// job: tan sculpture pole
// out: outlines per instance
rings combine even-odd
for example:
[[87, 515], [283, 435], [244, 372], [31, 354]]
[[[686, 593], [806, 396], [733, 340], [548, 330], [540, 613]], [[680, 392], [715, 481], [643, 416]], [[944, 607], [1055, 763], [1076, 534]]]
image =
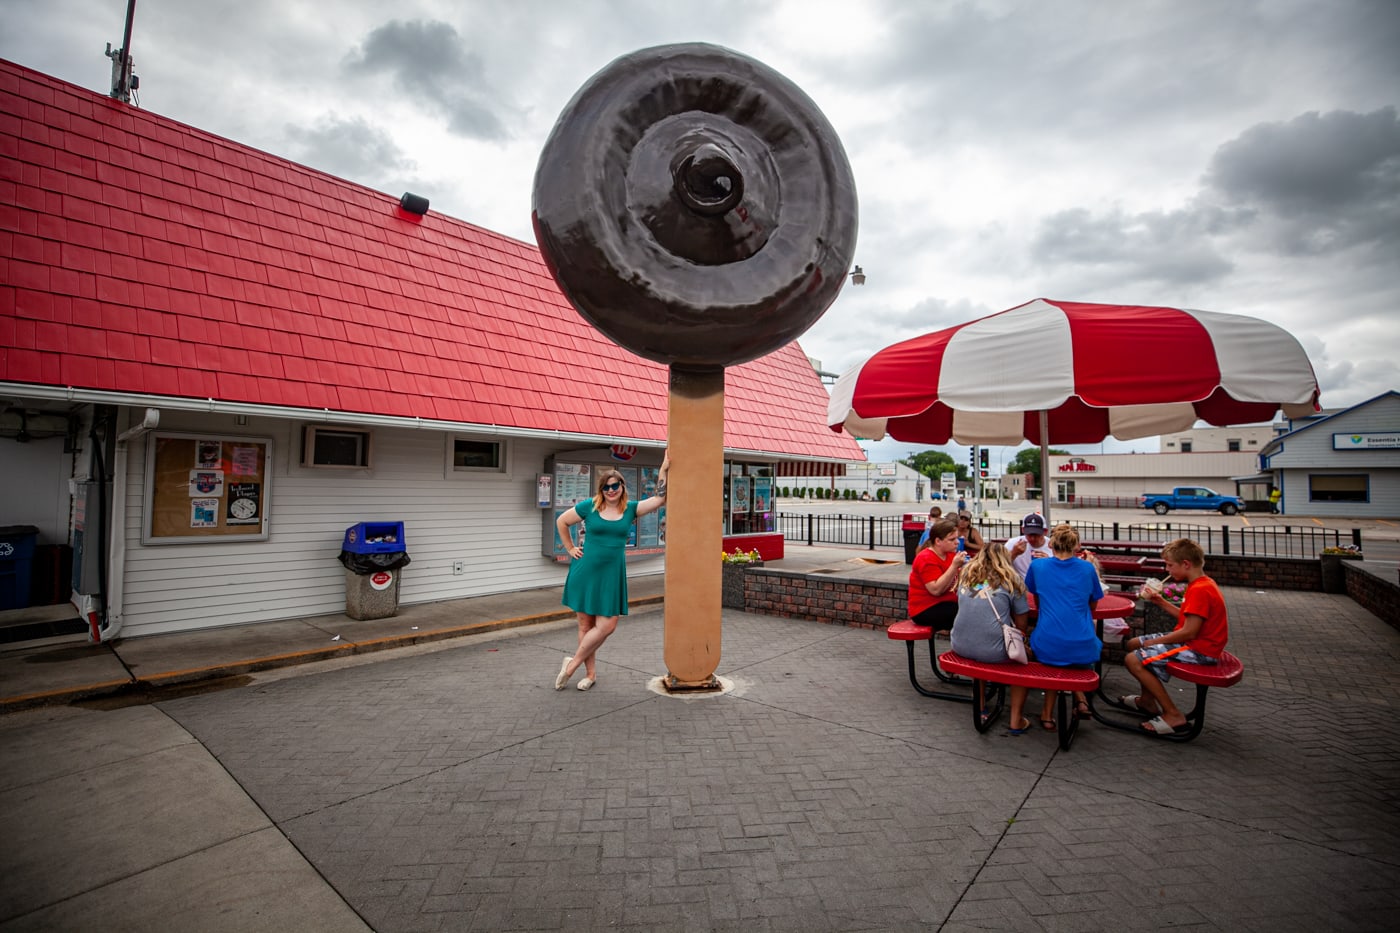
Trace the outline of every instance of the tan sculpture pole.
[[671, 366], [670, 373], [668, 452], [671, 460], [668, 485], [663, 658], [669, 673], [664, 683], [669, 690], [701, 690], [719, 687], [714, 674], [720, 660], [722, 597], [723, 471], [724, 370], [700, 370]]

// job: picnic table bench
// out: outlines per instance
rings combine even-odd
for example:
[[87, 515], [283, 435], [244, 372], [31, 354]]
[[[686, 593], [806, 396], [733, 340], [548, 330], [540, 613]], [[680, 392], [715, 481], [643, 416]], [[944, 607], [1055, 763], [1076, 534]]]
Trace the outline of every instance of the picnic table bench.
[[1224, 651], [1218, 663], [1213, 665], [1191, 664], [1174, 660], [1167, 660], [1167, 670], [1171, 676], [1197, 685], [1195, 705], [1185, 714], [1187, 725], [1170, 734], [1159, 734], [1143, 729], [1140, 723], [1150, 717], [1138, 708], [1125, 705], [1099, 691], [1097, 695], [1109, 705], [1121, 710], [1130, 712], [1139, 717], [1137, 722], [1127, 724], [1103, 716], [1094, 701], [1094, 695], [1089, 697], [1090, 712], [1095, 720], [1112, 728], [1176, 742], [1189, 742], [1200, 734], [1205, 724], [1207, 695], [1210, 687], [1230, 687], [1240, 682], [1244, 669], [1242, 662], [1229, 651]]
[[928, 689], [921, 684], [917, 676], [916, 669], [914, 641], [928, 641], [930, 662], [934, 674], [940, 681], [950, 684], [965, 684], [970, 682], [962, 678], [951, 676], [940, 669], [935, 648], [935, 632], [931, 627], [916, 624], [911, 619], [906, 619], [889, 626], [886, 630], [887, 637], [892, 640], [904, 641], [906, 646], [909, 678], [916, 691], [924, 696], [958, 702], [973, 702], [973, 696]]
[[1023, 664], [1012, 662], [994, 663], [975, 661], [949, 651], [940, 656], [939, 662], [946, 671], [966, 676], [972, 680], [973, 721], [978, 733], [987, 732], [1002, 708], [999, 703], [994, 710], [985, 710], [985, 685], [989, 683], [1004, 686], [1020, 686], [1058, 692], [1056, 711], [1057, 732], [1060, 748], [1066, 751], [1070, 749], [1080, 721], [1074, 714], [1072, 691], [1090, 694], [1099, 686], [1100, 676], [1094, 669], [1057, 667], [1034, 662]]

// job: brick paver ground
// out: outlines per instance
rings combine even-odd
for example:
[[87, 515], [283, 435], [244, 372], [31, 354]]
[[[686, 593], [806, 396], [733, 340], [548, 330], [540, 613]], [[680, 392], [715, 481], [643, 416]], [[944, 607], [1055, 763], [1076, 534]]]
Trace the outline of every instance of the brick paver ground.
[[[1187, 745], [1151, 741], [1086, 723], [1068, 754], [1047, 734], [974, 733], [968, 706], [921, 698], [907, 683], [903, 647], [877, 632], [726, 612], [721, 673], [736, 684], [726, 697], [687, 701], [654, 695], [644, 685], [661, 670], [661, 611], [631, 615], [603, 649], [598, 685], [588, 693], [552, 690], [552, 678], [576, 639], [571, 626], [540, 627], [437, 651], [160, 703], [160, 708], [203, 743], [350, 905], [377, 931], [492, 930], [1134, 930], [1170, 927], [1231, 930], [1389, 930], [1400, 903], [1400, 636], [1344, 597], [1231, 589], [1232, 648], [1247, 664], [1244, 683], [1212, 693], [1207, 731]], [[1126, 693], [1131, 681], [1119, 670], [1110, 681]]]

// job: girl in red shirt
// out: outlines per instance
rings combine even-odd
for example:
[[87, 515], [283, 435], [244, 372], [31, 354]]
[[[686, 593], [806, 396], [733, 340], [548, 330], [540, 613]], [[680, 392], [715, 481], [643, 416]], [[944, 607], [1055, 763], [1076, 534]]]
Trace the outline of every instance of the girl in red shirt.
[[958, 610], [957, 581], [961, 568], [967, 559], [967, 553], [958, 550], [958, 527], [955, 520], [941, 519], [931, 529], [928, 541], [916, 554], [910, 574], [908, 608], [910, 618], [914, 623], [931, 627], [936, 631], [951, 631]]

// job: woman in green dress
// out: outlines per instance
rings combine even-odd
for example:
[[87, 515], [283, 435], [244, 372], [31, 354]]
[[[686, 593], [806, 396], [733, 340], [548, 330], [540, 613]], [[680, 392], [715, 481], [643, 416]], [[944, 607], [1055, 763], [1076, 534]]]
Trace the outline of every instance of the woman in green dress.
[[[576, 687], [585, 691], [596, 683], [596, 651], [616, 628], [618, 617], [628, 612], [625, 548], [631, 527], [638, 517], [655, 511], [665, 505], [670, 457], [667, 453], [659, 469], [655, 495], [638, 502], [629, 502], [624, 478], [617, 470], [605, 469], [600, 472], [596, 495], [590, 500], [583, 500], [560, 515], [556, 521], [556, 528], [571, 560], [562, 598], [563, 604], [577, 613], [579, 632], [578, 647], [574, 656], [565, 658], [554, 684], [556, 690], [562, 690], [580, 666], [586, 667], [586, 676]], [[574, 537], [570, 527], [582, 524], [586, 551]]]

